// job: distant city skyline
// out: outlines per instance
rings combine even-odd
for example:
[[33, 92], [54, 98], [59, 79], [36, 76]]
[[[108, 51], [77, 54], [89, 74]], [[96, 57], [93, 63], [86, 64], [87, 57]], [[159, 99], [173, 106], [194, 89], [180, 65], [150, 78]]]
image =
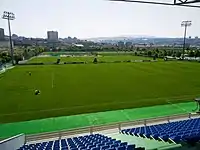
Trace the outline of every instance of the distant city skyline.
[[[53, 0], [41, 0], [43, 1], [36, 0], [32, 1], [22, 0], [18, 1], [8, 0], [1, 0], [0, 11], [0, 15], [2, 15], [4, 11], [10, 11], [16, 14], [16, 20], [11, 22], [12, 28], [12, 33], [21, 36], [30, 37], [46, 38], [46, 33], [51, 30], [58, 31], [59, 35], [59, 38], [64, 38], [69, 36], [83, 39], [99, 37], [110, 37], [142, 35], [160, 37], [183, 37], [183, 28], [181, 28], [181, 22], [184, 20], [191, 20], [193, 26], [189, 27], [187, 35], [192, 37], [199, 36], [200, 38], [200, 18], [199, 20], [200, 9], [194, 8], [174, 7], [154, 5], [139, 4], [119, 2], [112, 2], [104, 0], [61, 0], [57, 1]], [[6, 36], [8, 34], [7, 21], [0, 19], [0, 28], [4, 28]]]

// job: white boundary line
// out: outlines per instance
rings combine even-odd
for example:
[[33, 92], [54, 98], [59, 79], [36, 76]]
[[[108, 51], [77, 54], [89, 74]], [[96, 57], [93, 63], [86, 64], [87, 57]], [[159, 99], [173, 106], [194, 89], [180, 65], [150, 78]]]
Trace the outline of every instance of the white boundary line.
[[54, 72], [52, 72], [52, 90], [54, 87]]
[[124, 109], [122, 110], [121, 111], [128, 120], [131, 120], [129, 116], [129, 115], [124, 112]]
[[183, 111], [188, 113], [190, 112], [185, 109], [181, 107], [176, 104], [172, 103], [168, 100], [166, 102], [172, 106], [182, 110]]

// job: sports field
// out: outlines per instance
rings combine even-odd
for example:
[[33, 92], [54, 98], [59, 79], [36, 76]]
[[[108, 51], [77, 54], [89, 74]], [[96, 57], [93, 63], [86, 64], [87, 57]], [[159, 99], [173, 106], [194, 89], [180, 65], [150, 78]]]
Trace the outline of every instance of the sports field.
[[[81, 62], [85, 62], [92, 63], [94, 59], [94, 56], [80, 56], [66, 57], [62, 57], [57, 56], [53, 57], [37, 57], [33, 59], [32, 59], [27, 63], [40, 63], [44, 62], [42, 63], [51, 62], [56, 62], [59, 57], [61, 60], [61, 62], [74, 62], [72, 61]], [[110, 62], [117, 61], [138, 60], [152, 60], [152, 58], [136, 56], [127, 55], [123, 55], [117, 56], [119, 55], [113, 56], [108, 56], [110, 55], [103, 56], [105, 55], [101, 55], [98, 57], [98, 61], [103, 61]]]
[[[65, 115], [71, 115], [92, 112], [130, 108], [182, 102], [186, 101], [190, 101], [194, 98], [200, 96], [200, 72], [200, 63], [184, 62], [146, 62], [124, 63], [83, 64], [63, 65], [52, 65], [30, 66], [18, 66], [13, 69], [9, 70], [5, 73], [0, 75], [0, 123], [28, 120]], [[41, 90], [41, 94], [36, 96], [34, 93], [35, 89]], [[48, 58], [36, 58], [40, 61], [43, 61]], [[31, 76], [27, 73], [32, 72]], [[51, 59], [57, 59], [49, 57]], [[31, 61], [35, 61], [33, 58]]]

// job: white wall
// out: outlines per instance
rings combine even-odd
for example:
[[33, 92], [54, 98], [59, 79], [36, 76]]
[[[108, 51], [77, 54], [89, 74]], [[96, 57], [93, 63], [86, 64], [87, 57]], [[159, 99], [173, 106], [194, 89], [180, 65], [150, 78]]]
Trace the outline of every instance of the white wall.
[[14, 150], [18, 149], [25, 144], [25, 135], [23, 134], [21, 134], [16, 136], [3, 140], [4, 141], [0, 141], [0, 150]]

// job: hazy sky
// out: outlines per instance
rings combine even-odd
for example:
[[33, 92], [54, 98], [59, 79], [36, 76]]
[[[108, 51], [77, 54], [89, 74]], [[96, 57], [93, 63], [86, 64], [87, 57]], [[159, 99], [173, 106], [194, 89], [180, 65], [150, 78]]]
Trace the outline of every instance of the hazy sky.
[[[59, 37], [75, 36], [79, 38], [100, 37], [127, 35], [146, 35], [168, 37], [181, 37], [183, 34], [183, 28], [181, 28], [180, 24], [182, 20], [192, 20], [192, 25], [188, 31], [188, 36], [200, 36], [200, 9], [195, 8], [173, 7], [167, 6], [139, 4], [119, 2], [112, 2], [104, 0], [0, 0], [0, 11], [1, 15], [5, 11], [10, 11], [14, 12], [16, 16], [16, 20], [12, 21], [12, 32], [21, 35], [29, 37], [46, 37], [46, 30], [55, 30], [59, 32]], [[8, 33], [7, 22], [4, 20], [0, 19], [0, 27], [5, 29], [6, 34]], [[174, 0], [166, 0], [170, 2]]]

